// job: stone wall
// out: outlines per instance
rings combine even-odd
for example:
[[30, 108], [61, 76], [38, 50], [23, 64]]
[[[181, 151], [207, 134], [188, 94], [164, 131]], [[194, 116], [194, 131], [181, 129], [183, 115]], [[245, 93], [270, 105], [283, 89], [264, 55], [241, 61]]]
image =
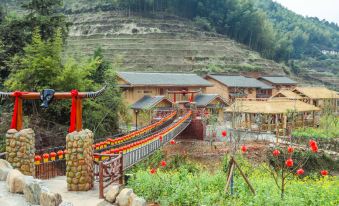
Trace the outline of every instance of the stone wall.
[[93, 151], [92, 147], [93, 141], [93, 134], [90, 130], [86, 129], [79, 132], [76, 131], [68, 134], [66, 137], [66, 148], [67, 152], [65, 156], [66, 156], [66, 169], [67, 183], [67, 187], [69, 191], [86, 191], [90, 190], [93, 186], [94, 179], [93, 170]]
[[7, 158], [8, 162], [12, 165], [14, 169], [18, 169], [20, 171], [25, 175], [33, 176], [35, 172], [34, 159], [35, 139], [35, 135], [33, 129], [24, 129], [18, 132], [16, 129], [11, 129], [7, 131], [6, 138], [6, 146]]

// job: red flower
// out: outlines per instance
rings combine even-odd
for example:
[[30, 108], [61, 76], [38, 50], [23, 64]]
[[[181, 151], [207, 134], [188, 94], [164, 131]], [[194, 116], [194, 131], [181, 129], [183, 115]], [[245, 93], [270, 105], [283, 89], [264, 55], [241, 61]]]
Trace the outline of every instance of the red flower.
[[293, 153], [294, 152], [294, 148], [289, 146], [288, 149], [288, 153]]
[[170, 143], [172, 145], [176, 144], [175, 140], [171, 140]]
[[161, 161], [161, 166], [164, 167], [167, 165], [166, 161]]
[[301, 168], [296, 171], [297, 175], [303, 175], [304, 174], [304, 170]]
[[246, 153], [247, 149], [247, 148], [244, 144], [241, 148], [242, 153]]
[[276, 149], [276, 150], [273, 151], [273, 156], [275, 156], [275, 157], [279, 156], [280, 152], [280, 151]]
[[309, 142], [309, 146], [312, 147], [316, 146], [317, 144], [314, 140], [310, 140]]
[[327, 176], [328, 175], [328, 171], [326, 170], [322, 170], [321, 173], [322, 176]]
[[312, 152], [317, 153], [318, 151], [318, 147], [319, 146], [315, 145], [311, 147]]
[[227, 136], [227, 131], [225, 130], [222, 131], [222, 136], [225, 137]]
[[292, 167], [293, 165], [293, 160], [290, 158], [285, 161], [285, 165], [288, 167]]
[[150, 171], [151, 174], [155, 174], [157, 170], [154, 168], [153, 167]]

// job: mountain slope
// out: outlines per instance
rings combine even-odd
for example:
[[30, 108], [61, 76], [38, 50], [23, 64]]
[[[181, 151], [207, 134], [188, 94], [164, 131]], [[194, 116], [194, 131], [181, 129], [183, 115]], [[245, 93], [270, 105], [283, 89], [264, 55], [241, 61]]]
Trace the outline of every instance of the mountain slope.
[[75, 14], [69, 15], [69, 19], [73, 24], [70, 29], [69, 37], [67, 43], [67, 54], [74, 55], [79, 57], [92, 54], [99, 47], [102, 49], [104, 56], [112, 61], [117, 58], [122, 58], [123, 67], [129, 70], [168, 71], [205, 71], [209, 70], [224, 71], [261, 71], [269, 73], [283, 74], [286, 67], [273, 61], [261, 58], [259, 54], [250, 50], [245, 46], [229, 39], [225, 36], [209, 32], [204, 32], [191, 21], [173, 16], [165, 15], [159, 15], [152, 17], [144, 17], [136, 15], [128, 17], [126, 13], [108, 11], [110, 12], [96, 12]]

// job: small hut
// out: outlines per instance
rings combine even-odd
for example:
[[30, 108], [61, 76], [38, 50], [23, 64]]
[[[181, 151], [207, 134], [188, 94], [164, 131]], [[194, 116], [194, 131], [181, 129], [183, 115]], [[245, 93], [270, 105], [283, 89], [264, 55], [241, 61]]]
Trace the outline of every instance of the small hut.
[[132, 111], [133, 110], [135, 114], [134, 119], [137, 128], [138, 124], [143, 125], [151, 123], [152, 120], [159, 119], [165, 116], [171, 111], [173, 110], [173, 104], [169, 99], [164, 96], [152, 96], [146, 95], [140, 99], [133, 104], [131, 106]]
[[303, 98], [303, 97], [292, 91], [290, 90], [284, 89], [279, 91], [273, 96], [271, 97], [274, 98], [286, 98], [292, 100], [302, 100]]
[[321, 109], [313, 105], [297, 100], [292, 100], [284, 98], [273, 98], [265, 101], [261, 100], [249, 99], [239, 99], [226, 109], [226, 112], [231, 113], [238, 116], [236, 122], [233, 122], [233, 126], [238, 128], [242, 128], [251, 130], [268, 131], [275, 131], [278, 135], [282, 135], [288, 133], [288, 129], [308, 126], [312, 127], [316, 125], [316, 117], [315, 113]]
[[198, 109], [201, 111], [207, 112], [209, 114], [217, 115], [219, 123], [220, 122], [224, 121], [224, 106], [225, 108], [228, 104], [227, 103], [220, 95], [216, 94], [200, 94], [195, 97], [194, 101]]
[[304, 102], [311, 104], [318, 107], [322, 109], [322, 110], [327, 109], [332, 112], [334, 112], [338, 111], [338, 104], [339, 96], [336, 91], [334, 91], [330, 90], [325, 87], [298, 87], [293, 90], [293, 92], [294, 92], [302, 97]]

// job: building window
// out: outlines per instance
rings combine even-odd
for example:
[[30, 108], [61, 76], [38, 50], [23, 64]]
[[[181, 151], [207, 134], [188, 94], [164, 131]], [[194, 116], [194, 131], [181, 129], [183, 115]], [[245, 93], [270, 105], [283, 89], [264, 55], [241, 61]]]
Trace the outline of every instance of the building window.
[[142, 93], [147, 94], [151, 94], [153, 92], [149, 90], [146, 90]]

